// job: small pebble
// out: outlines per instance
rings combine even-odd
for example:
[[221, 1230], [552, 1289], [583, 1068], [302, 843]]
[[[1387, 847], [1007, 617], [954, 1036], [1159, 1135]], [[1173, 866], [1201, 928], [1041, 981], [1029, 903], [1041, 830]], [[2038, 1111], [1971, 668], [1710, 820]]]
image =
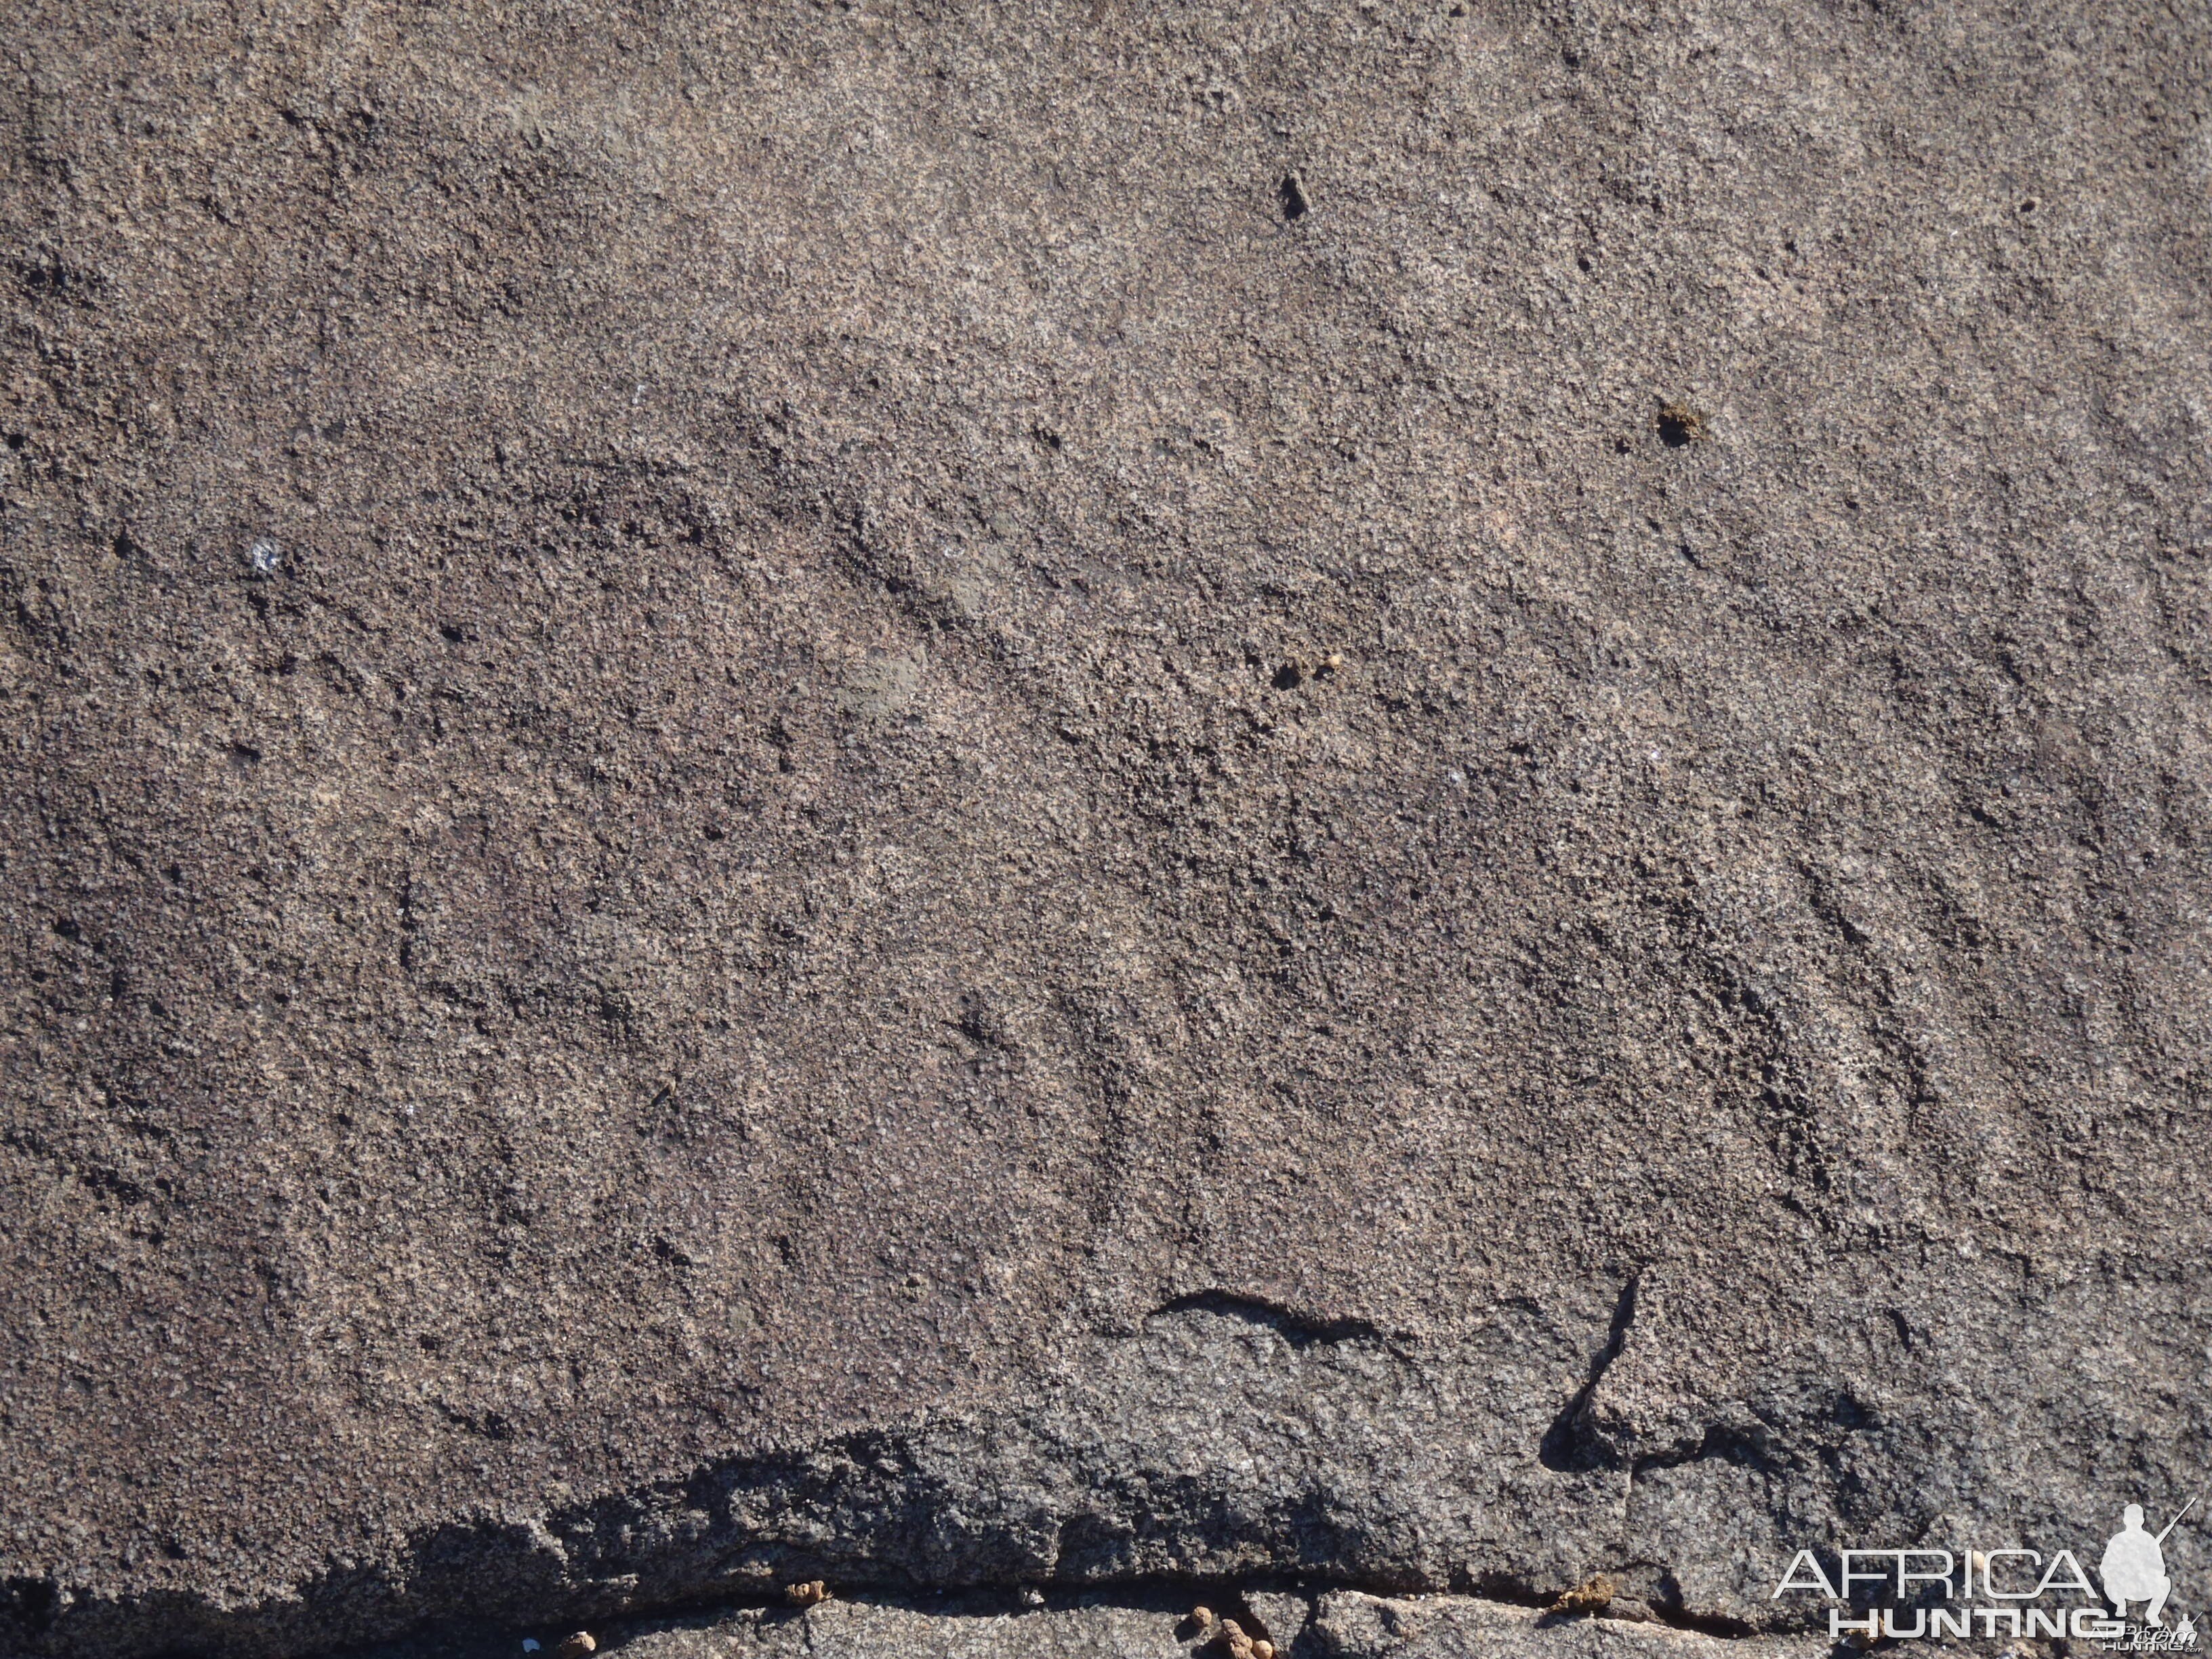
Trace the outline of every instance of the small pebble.
[[1039, 1607], [1044, 1606], [1046, 1599], [1042, 1591], [1034, 1587], [1024, 1587], [1020, 1594], [1020, 1601], [1024, 1607]]
[[1272, 1642], [1263, 1638], [1255, 1641], [1252, 1644], [1252, 1652], [1255, 1659], [1275, 1659], [1276, 1649]]
[[1548, 1610], [1553, 1615], [1600, 1613], [1611, 1602], [1616, 1589], [1608, 1578], [1600, 1576], [1560, 1595], [1551, 1605]]
[[786, 1592], [787, 1599], [793, 1605], [802, 1608], [813, 1607], [828, 1599], [829, 1593], [824, 1582], [817, 1579], [787, 1586]]
[[1203, 1629], [1211, 1628], [1214, 1620], [1214, 1615], [1210, 1608], [1202, 1604], [1194, 1607], [1189, 1616], [1192, 1621]]
[[585, 1659], [597, 1650], [596, 1639], [587, 1632], [578, 1632], [566, 1639], [555, 1651], [555, 1659]]
[[521, 1643], [522, 1652], [533, 1653], [539, 1651], [541, 1644], [534, 1638], [524, 1638]]

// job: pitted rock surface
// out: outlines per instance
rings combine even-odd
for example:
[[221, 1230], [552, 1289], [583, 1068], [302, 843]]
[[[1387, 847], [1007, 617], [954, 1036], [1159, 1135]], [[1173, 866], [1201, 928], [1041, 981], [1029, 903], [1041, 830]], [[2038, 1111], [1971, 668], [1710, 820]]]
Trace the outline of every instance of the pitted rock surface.
[[[1663, 1618], [1738, 1631], [1802, 1620], [1769, 1591], [1795, 1550], [1988, 1538], [2094, 1550], [2129, 1500], [2167, 1517], [2212, 1468], [2207, 805], [2212, 777], [2212, 21], [2165, 4], [1078, 3], [15, 4], [0, 102], [7, 379], [0, 392], [0, 1650], [39, 1656], [270, 1655], [761, 1596], [800, 1577], [896, 1593], [1226, 1580], [1536, 1600], [1604, 1572]], [[2178, 1608], [2212, 1598], [2203, 1513], [2173, 1534]]]

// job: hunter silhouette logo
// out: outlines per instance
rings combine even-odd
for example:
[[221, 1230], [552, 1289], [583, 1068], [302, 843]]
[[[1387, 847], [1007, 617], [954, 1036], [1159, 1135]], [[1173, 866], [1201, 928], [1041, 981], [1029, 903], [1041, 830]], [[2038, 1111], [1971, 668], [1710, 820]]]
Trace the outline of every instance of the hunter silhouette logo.
[[2161, 1548], [2166, 1537], [2199, 1500], [2195, 1498], [2154, 1538], [2143, 1528], [2144, 1511], [2140, 1504], [2128, 1504], [2123, 1512], [2123, 1531], [2110, 1540], [2100, 1563], [2100, 1571], [2106, 1599], [2112, 1603], [2117, 1618], [2125, 1620], [2129, 1603], [2139, 1600], [2148, 1602], [2143, 1622], [2150, 1626], [2163, 1626], [2160, 1615], [2172, 1590], [2172, 1581], [2166, 1571]]
[[[1772, 1595], [1817, 1590], [1832, 1601], [1829, 1635], [1892, 1639], [1993, 1638], [2087, 1641], [2107, 1651], [2191, 1653], [2197, 1648], [2195, 1624], [2185, 1613], [2169, 1625], [2163, 1617], [2175, 1587], [2164, 1555], [2166, 1540], [2203, 1498], [2194, 1497], [2154, 1535], [2146, 1528], [2143, 1506], [2128, 1504], [2122, 1512], [2122, 1530], [2111, 1537], [2099, 1562], [2101, 1597], [2072, 1550], [2061, 1548], [2051, 1556], [2024, 1547], [1948, 1549], [1931, 1547], [1841, 1550], [1835, 1578], [1810, 1549], [1797, 1552]], [[2129, 1608], [2140, 1602], [2142, 1623], [2130, 1623]]]

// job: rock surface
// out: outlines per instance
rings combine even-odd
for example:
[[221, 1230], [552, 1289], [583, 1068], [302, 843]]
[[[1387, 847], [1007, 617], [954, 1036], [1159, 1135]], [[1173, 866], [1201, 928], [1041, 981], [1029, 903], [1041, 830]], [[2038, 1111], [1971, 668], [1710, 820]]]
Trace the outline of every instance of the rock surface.
[[[1767, 1592], [1799, 1547], [2102, 1538], [2125, 1500], [2167, 1516], [2212, 1468], [2208, 787], [2212, 787], [2212, 23], [2197, 6], [1346, 0], [1325, 5], [98, 4], [13, 0], [1, 111], [7, 350], [0, 404], [0, 1651], [48, 1656], [293, 1655], [479, 1620], [534, 1626], [766, 1593], [799, 1577], [895, 1591], [1255, 1579], [1541, 1598], [1601, 1571], [1662, 1614], [1730, 1630], [1790, 1623]], [[2202, 1514], [2175, 1534], [2179, 1607], [2212, 1600]]]
[[[787, 1608], [757, 1608], [684, 1618], [625, 1621], [596, 1632], [599, 1650], [634, 1659], [795, 1659], [828, 1652], [849, 1659], [1032, 1659], [1040, 1655], [1080, 1654], [1097, 1659], [1188, 1659], [1204, 1633], [1188, 1602], [1156, 1596], [1133, 1602], [1094, 1594], [1033, 1609], [974, 1596], [915, 1602], [834, 1601], [804, 1613]], [[1547, 1617], [1535, 1610], [1453, 1595], [1394, 1600], [1340, 1590], [1316, 1596], [1281, 1593], [1257, 1595], [1234, 1613], [1241, 1627], [1271, 1642], [1284, 1659], [1521, 1659], [1531, 1654], [1560, 1659], [1822, 1659], [1831, 1649], [1826, 1638], [1771, 1638], [1731, 1641], [1647, 1622]], [[428, 1643], [362, 1655], [360, 1659], [518, 1659], [519, 1639], [507, 1635], [475, 1642]], [[562, 1638], [550, 1632], [536, 1638], [540, 1653], [552, 1654]]]

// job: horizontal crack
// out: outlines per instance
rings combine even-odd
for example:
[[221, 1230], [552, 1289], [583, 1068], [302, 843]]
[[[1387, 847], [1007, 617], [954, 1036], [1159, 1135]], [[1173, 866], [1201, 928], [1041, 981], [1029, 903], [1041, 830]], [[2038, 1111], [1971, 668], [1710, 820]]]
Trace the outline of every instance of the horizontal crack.
[[[395, 1639], [440, 1620], [520, 1625], [775, 1599], [787, 1584], [813, 1580], [891, 1596], [1027, 1586], [1104, 1591], [1263, 1580], [1388, 1595], [1452, 1593], [1544, 1608], [1566, 1585], [1539, 1584], [1550, 1550], [1498, 1539], [1460, 1550], [1407, 1519], [1498, 1488], [1498, 1463], [1474, 1451], [1439, 1452], [1430, 1424], [1437, 1408], [1483, 1413], [1467, 1381], [1364, 1318], [1325, 1317], [1212, 1289], [1157, 1309], [1136, 1339], [1103, 1336], [1045, 1399], [1005, 1414], [955, 1413], [709, 1459], [671, 1477], [545, 1509], [462, 1513], [409, 1534], [365, 1560], [332, 1559], [253, 1601], [226, 1599], [220, 1588], [94, 1588], [60, 1576], [0, 1584], [0, 1651], [35, 1659], [120, 1659], [209, 1651], [233, 1659], [282, 1659], [342, 1644]], [[1301, 1358], [1256, 1352], [1226, 1367], [1217, 1350], [1225, 1321], [1279, 1335]], [[1733, 1631], [1681, 1607], [1679, 1589], [1651, 1589], [1643, 1595], [1662, 1621], [1716, 1635]], [[1619, 1350], [1636, 1305], [1631, 1283], [1583, 1395]], [[1497, 1443], [1526, 1448], [1525, 1427]], [[1376, 1455], [1378, 1432], [1400, 1455]]]
[[1147, 1319], [1196, 1310], [1237, 1319], [1273, 1328], [1294, 1346], [1355, 1340], [1384, 1341], [1389, 1340], [1382, 1330], [1369, 1320], [1357, 1317], [1322, 1318], [1261, 1298], [1213, 1289], [1181, 1296], [1152, 1310]]
[[[1002, 1603], [1002, 1615], [1020, 1618], [1051, 1612], [1050, 1597], [1081, 1597], [1086, 1606], [1107, 1602], [1155, 1607], [1180, 1614], [1198, 1605], [1235, 1619], [1249, 1634], [1270, 1638], [1280, 1651], [1311, 1630], [1323, 1597], [1334, 1593], [1353, 1593], [1387, 1601], [1449, 1599], [1538, 1613], [1537, 1629], [1565, 1627], [1593, 1620], [1608, 1624], [1650, 1624], [1725, 1640], [1742, 1639], [1759, 1633], [1739, 1621], [1642, 1601], [1623, 1603], [1622, 1612], [1551, 1613], [1559, 1592], [1536, 1592], [1509, 1579], [1483, 1579], [1477, 1587], [1434, 1591], [1378, 1580], [1261, 1574], [1232, 1578], [1202, 1574], [1153, 1574], [1099, 1581], [1044, 1579], [981, 1584], [886, 1588], [861, 1578], [847, 1578], [830, 1587], [836, 1599], [926, 1613], [940, 1612], [947, 1595]], [[787, 1596], [757, 1595], [702, 1600], [693, 1596], [625, 1607], [618, 1616], [623, 1626], [638, 1626], [675, 1618], [709, 1618], [754, 1611], [796, 1611]], [[1255, 1610], [1253, 1599], [1288, 1595], [1307, 1601], [1306, 1616], [1295, 1630], [1274, 1632]], [[518, 1621], [511, 1629], [536, 1628], [557, 1620], [543, 1618]], [[417, 1638], [438, 1634], [423, 1628]]]
[[[820, 1577], [844, 1595], [904, 1601], [931, 1594], [1029, 1590], [1131, 1595], [1184, 1591], [1218, 1607], [1277, 1585], [1308, 1595], [1348, 1589], [1383, 1597], [1447, 1594], [1544, 1610], [1566, 1586], [1540, 1587], [1510, 1573], [1454, 1570], [1441, 1582], [1407, 1572], [1348, 1572], [1298, 1559], [1293, 1543], [1270, 1569], [1057, 1571], [1047, 1556], [1021, 1553], [1030, 1520], [964, 1521], [966, 1551], [948, 1560], [931, 1527], [951, 1509], [935, 1476], [915, 1465], [912, 1448], [880, 1431], [851, 1436], [807, 1450], [708, 1465], [687, 1480], [594, 1500], [533, 1519], [482, 1517], [430, 1528], [385, 1561], [337, 1565], [268, 1601], [242, 1606], [169, 1590], [106, 1600], [53, 1579], [11, 1579], [0, 1595], [0, 1651], [54, 1659], [210, 1652], [233, 1659], [284, 1659], [343, 1644], [402, 1640], [443, 1625], [501, 1628], [772, 1605], [787, 1584]], [[1662, 1601], [1645, 1609], [1658, 1622], [1717, 1637], [1748, 1634], [1745, 1626]], [[1226, 1556], [1285, 1547], [1286, 1540], [1211, 1539], [1194, 1530], [1178, 1547]], [[1153, 1486], [1170, 1528], [1186, 1499]]]

